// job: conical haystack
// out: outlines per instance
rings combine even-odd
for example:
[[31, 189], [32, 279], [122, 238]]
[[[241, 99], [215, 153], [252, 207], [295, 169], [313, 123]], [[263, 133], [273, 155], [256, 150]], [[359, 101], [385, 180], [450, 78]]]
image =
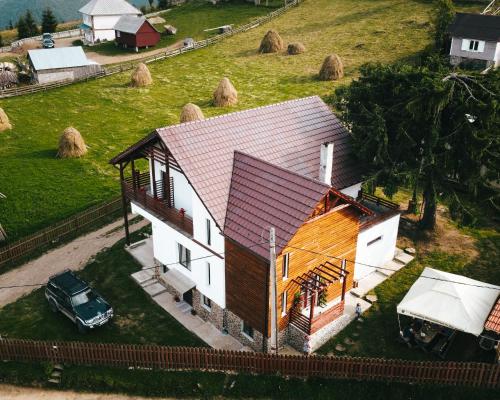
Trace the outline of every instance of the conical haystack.
[[7, 115], [1, 107], [0, 110], [0, 132], [2, 132], [12, 128], [12, 126]]
[[180, 122], [183, 123], [187, 122], [200, 120], [204, 120], [204, 116], [202, 110], [196, 105], [192, 103], [187, 103], [182, 109], [180, 116]]
[[333, 54], [327, 57], [326, 57], [319, 73], [319, 79], [323, 81], [334, 80], [341, 79], [344, 75], [344, 70], [342, 61], [338, 55]]
[[259, 49], [259, 53], [273, 53], [281, 51], [284, 49], [284, 44], [282, 39], [278, 33], [273, 30], [269, 30], [264, 37], [261, 42]]
[[288, 45], [287, 52], [290, 55], [296, 55], [304, 53], [306, 49], [304, 45], [302, 43], [298, 42], [294, 43], [291, 43]]
[[238, 95], [236, 90], [229, 79], [225, 77], [220, 82], [217, 88], [213, 94], [213, 102], [215, 106], [222, 107], [231, 106], [236, 105], [238, 101], [237, 96]]
[[87, 147], [79, 131], [72, 127], [67, 127], [64, 131], [60, 138], [59, 143], [59, 148], [57, 156], [61, 158], [77, 158], [82, 156], [87, 153]]
[[144, 87], [152, 84], [153, 81], [150, 72], [148, 68], [144, 63], [140, 63], [132, 74], [131, 77], [131, 86], [134, 87]]

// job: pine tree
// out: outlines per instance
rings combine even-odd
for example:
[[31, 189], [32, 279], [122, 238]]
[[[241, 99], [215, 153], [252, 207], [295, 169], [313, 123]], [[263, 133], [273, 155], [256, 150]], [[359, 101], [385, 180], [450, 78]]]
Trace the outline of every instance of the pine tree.
[[28, 35], [28, 37], [32, 37], [38, 35], [39, 31], [33, 15], [30, 10], [27, 10], [25, 15], [24, 18]]
[[421, 223], [423, 229], [433, 229], [436, 221], [437, 200], [442, 196], [452, 199], [456, 197], [455, 190], [457, 184], [473, 195], [495, 178], [499, 163], [497, 155], [500, 150], [500, 120], [498, 116], [499, 105], [495, 94], [500, 92], [500, 71], [492, 71], [486, 75], [476, 74], [463, 75], [450, 72], [446, 66], [434, 69], [404, 65], [388, 66], [377, 64], [371, 64], [360, 67], [361, 76], [348, 87], [338, 89], [335, 93], [335, 105], [341, 110], [343, 119], [351, 129], [354, 141], [354, 153], [367, 168], [366, 178], [373, 186], [382, 186], [385, 194], [391, 197], [402, 186], [416, 183], [423, 189], [424, 213]]
[[18, 20], [16, 28], [17, 28], [17, 35], [18, 39], [21, 39], [26, 38], [30, 36], [26, 23], [24, 16], [20, 16]]
[[1, 34], [0, 35], [0, 47], [3, 47], [4, 45], [3, 38]]
[[57, 21], [51, 9], [47, 8], [43, 11], [42, 16], [42, 32], [45, 33], [51, 33], [56, 32], [57, 25]]
[[12, 20], [9, 20], [8, 30], [9, 28], [9, 30], [13, 30], [14, 28], [14, 26]]
[[438, 0], [434, 14], [435, 16], [433, 20], [434, 30], [434, 35], [435, 49], [439, 52], [446, 55], [449, 51], [450, 39], [448, 32], [449, 26], [455, 17], [455, 11], [454, 6], [452, 0]]
[[164, 9], [168, 8], [169, 4], [170, 4], [169, 0], [159, 0], [158, 3], [158, 8], [160, 9]]

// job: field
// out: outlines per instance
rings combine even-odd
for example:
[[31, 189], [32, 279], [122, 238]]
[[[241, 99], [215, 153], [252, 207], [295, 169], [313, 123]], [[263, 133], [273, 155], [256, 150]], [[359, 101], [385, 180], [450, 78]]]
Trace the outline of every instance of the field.
[[[352, 0], [306, 0], [298, 7], [266, 25], [231, 38], [218, 45], [151, 65], [151, 70], [155, 83], [150, 89], [137, 90], [128, 87], [129, 73], [33, 95], [2, 100], [0, 104], [11, 118], [15, 129], [0, 134], [0, 168], [2, 175], [0, 191], [8, 197], [0, 202], [1, 222], [11, 239], [15, 239], [118, 194], [117, 171], [107, 163], [110, 158], [157, 127], [177, 123], [180, 108], [187, 102], [196, 102], [208, 116], [226, 113], [229, 109], [215, 108], [210, 105], [211, 94], [221, 77], [229, 76], [239, 92], [239, 105], [233, 109], [244, 109], [315, 94], [327, 98], [336, 85], [347, 83], [356, 76], [358, 67], [368, 61], [392, 62], [412, 59], [429, 44], [431, 3], [421, 1], [395, 0], [357, 0], [355, 8]], [[86, 158], [74, 160], [55, 159], [58, 138], [63, 129], [71, 125], [80, 130], [90, 148]], [[257, 53], [260, 40], [269, 28], [278, 29], [286, 42], [303, 41], [308, 51], [298, 57], [281, 54], [261, 55]], [[338, 53], [345, 62], [346, 77], [338, 83], [320, 82], [315, 78], [324, 57], [333, 52]]]

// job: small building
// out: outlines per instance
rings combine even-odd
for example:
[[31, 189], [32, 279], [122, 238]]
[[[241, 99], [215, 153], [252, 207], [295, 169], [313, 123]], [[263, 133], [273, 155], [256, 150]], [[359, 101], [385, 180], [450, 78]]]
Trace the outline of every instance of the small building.
[[114, 27], [120, 18], [125, 15], [136, 16], [142, 16], [142, 12], [124, 0], [92, 0], [79, 10], [82, 15], [83, 22], [80, 26], [83, 32], [84, 43], [92, 45], [92, 44], [115, 39], [115, 32]]
[[74, 80], [86, 76], [95, 74], [101, 70], [101, 66], [93, 61], [88, 60], [82, 48], [81, 46], [76, 47], [66, 47], [50, 49], [37, 49], [28, 51], [28, 60], [32, 74], [33, 82], [42, 84], [64, 80]]
[[476, 14], [457, 13], [454, 20], [449, 28], [449, 33], [452, 38], [450, 52], [450, 63], [453, 65], [469, 65], [481, 68], [496, 67], [500, 64], [500, 16]]
[[124, 47], [124, 48], [129, 47], [135, 48], [136, 52], [140, 48], [147, 48], [151, 46], [155, 46], [160, 40], [160, 34], [150, 22], [143, 16], [139, 17], [130, 15], [123, 15], [118, 21], [114, 27], [115, 31], [115, 39], [116, 43]]

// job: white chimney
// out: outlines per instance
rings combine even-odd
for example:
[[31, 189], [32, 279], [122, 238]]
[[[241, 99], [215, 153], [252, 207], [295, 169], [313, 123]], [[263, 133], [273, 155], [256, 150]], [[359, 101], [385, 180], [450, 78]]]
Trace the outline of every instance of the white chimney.
[[322, 143], [320, 150], [320, 159], [319, 180], [322, 182], [327, 184], [331, 186], [331, 182], [333, 163], [333, 157], [334, 143], [332, 142]]

